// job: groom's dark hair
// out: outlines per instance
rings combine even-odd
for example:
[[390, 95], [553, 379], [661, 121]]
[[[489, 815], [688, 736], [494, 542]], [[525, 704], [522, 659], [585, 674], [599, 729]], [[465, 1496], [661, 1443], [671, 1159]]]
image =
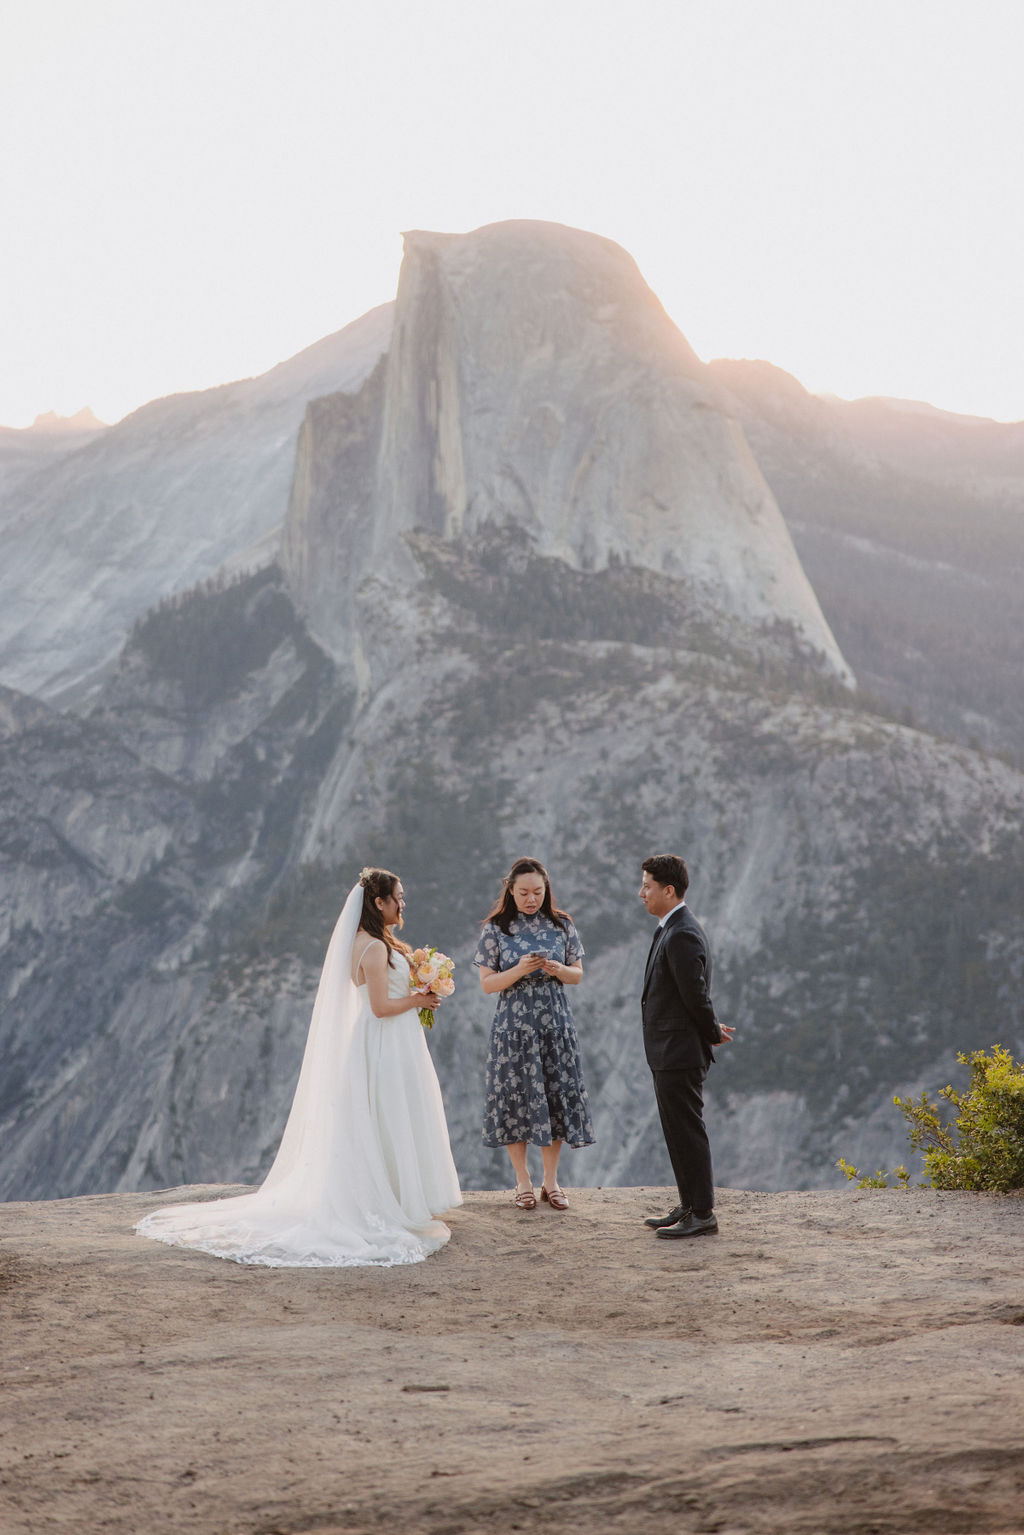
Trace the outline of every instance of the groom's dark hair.
[[661, 886], [673, 886], [679, 899], [683, 899], [689, 885], [689, 877], [687, 867], [683, 859], [677, 855], [667, 854], [654, 854], [645, 859], [642, 864], [642, 870], [646, 872]]

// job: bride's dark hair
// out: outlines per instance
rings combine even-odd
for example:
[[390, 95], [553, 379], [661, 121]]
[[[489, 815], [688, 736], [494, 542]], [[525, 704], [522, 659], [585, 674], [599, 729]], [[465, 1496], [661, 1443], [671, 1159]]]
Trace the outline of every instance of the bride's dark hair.
[[[358, 926], [373, 937], [381, 939], [388, 948], [387, 961], [389, 966], [393, 967], [392, 952], [396, 951], [406, 955], [412, 953], [411, 946], [392, 936], [384, 922], [380, 911], [375, 904], [378, 898], [385, 901], [394, 895], [400, 877], [385, 869], [367, 867], [362, 870], [358, 881], [363, 891], [363, 906]], [[396, 926], [401, 928], [403, 924], [401, 914]]]
[[492, 910], [483, 922], [492, 922], [507, 935], [512, 921], [519, 915], [512, 892], [513, 885], [522, 874], [535, 873], [544, 877], [545, 891], [540, 911], [558, 926], [564, 930], [571, 919], [568, 913], [554, 906], [550, 880], [546, 868], [539, 860], [529, 857], [521, 857], [515, 861], [502, 883], [502, 892]]

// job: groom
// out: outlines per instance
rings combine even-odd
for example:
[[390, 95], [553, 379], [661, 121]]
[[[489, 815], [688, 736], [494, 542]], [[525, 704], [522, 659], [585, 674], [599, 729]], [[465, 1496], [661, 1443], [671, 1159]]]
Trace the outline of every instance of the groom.
[[735, 1029], [718, 1023], [710, 995], [712, 965], [707, 936], [684, 902], [690, 878], [684, 860], [673, 854], [656, 854], [644, 860], [639, 895], [649, 914], [659, 920], [647, 961], [641, 1003], [646, 1057], [652, 1073], [662, 1127], [679, 1192], [679, 1204], [665, 1216], [644, 1221], [660, 1238], [675, 1239], [716, 1233], [711, 1156], [703, 1115], [703, 1081], [714, 1058], [712, 1045], [730, 1041]]

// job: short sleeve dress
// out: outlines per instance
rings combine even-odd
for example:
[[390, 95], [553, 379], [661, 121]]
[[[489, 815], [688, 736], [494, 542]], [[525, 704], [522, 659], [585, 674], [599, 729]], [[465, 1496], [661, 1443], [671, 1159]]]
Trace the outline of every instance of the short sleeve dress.
[[[582, 1073], [579, 1047], [564, 984], [538, 970], [498, 994], [487, 1064], [483, 1142], [491, 1148], [526, 1142], [544, 1146], [558, 1140], [576, 1148], [594, 1144], [595, 1137]], [[540, 912], [533, 916], [516, 915], [507, 935], [493, 922], [485, 923], [473, 962], [497, 972], [513, 968], [524, 955], [542, 951], [563, 964], [576, 964], [585, 952], [571, 920], [564, 929]]]

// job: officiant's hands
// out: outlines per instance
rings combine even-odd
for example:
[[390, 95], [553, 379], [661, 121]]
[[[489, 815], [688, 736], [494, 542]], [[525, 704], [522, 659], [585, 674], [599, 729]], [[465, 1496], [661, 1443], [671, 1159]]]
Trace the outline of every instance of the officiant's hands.
[[544, 954], [538, 953], [532, 953], [524, 956], [514, 968], [516, 974], [521, 978], [534, 973], [539, 969], [543, 969], [548, 973], [553, 973], [547, 969], [550, 962]]

